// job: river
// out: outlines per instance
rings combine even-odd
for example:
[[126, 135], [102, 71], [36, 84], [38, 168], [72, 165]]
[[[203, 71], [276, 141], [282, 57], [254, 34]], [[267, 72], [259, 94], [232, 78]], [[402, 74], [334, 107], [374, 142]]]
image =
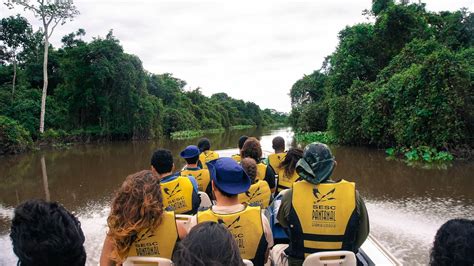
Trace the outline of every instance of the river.
[[[163, 147], [171, 150], [175, 156], [175, 164], [180, 168], [185, 162], [177, 156], [185, 146], [197, 143], [197, 139], [178, 141], [163, 140], [159, 141], [121, 142], [98, 144], [76, 145], [66, 150], [48, 150], [13, 156], [0, 157], [0, 265], [16, 265], [16, 258], [12, 251], [11, 243], [8, 235], [14, 207], [21, 202], [33, 198], [42, 198], [60, 202], [77, 216], [81, 222], [86, 238], [85, 244], [88, 258], [88, 265], [97, 265], [106, 228], [106, 220], [112, 195], [128, 174], [150, 167], [150, 156], [156, 148]], [[370, 219], [371, 233], [395, 255], [403, 264], [426, 264], [436, 231], [448, 219], [460, 217], [474, 219], [474, 162], [457, 161], [447, 168], [424, 169], [419, 167], [411, 167], [402, 162], [386, 160], [384, 151], [360, 147], [347, 147], [333, 146], [332, 149], [338, 163], [333, 176], [356, 182], [358, 190], [366, 201]], [[242, 134], [259, 137], [264, 150], [271, 151], [271, 139], [277, 135], [284, 136], [288, 147], [295, 145], [291, 128], [281, 129], [258, 129], [236, 130], [218, 134], [209, 135], [213, 150], [236, 148], [238, 139]]]

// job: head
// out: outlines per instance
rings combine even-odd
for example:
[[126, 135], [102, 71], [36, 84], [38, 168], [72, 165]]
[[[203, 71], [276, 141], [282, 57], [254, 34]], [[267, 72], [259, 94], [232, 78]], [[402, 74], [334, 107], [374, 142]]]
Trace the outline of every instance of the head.
[[257, 165], [255, 160], [251, 158], [245, 158], [241, 160], [241, 165], [243, 169], [247, 174], [253, 183], [255, 182], [255, 179], [257, 175]]
[[213, 161], [207, 164], [210, 172], [212, 184], [212, 188], [214, 193], [216, 197], [218, 204], [221, 197], [237, 199], [238, 194], [242, 193], [248, 190], [251, 183], [250, 179], [241, 166], [236, 162], [233, 159], [224, 157]]
[[240, 154], [242, 158], [253, 158], [257, 163], [261, 161], [260, 160], [262, 156], [262, 151], [260, 143], [257, 138], [251, 137], [245, 141]]
[[234, 238], [227, 228], [223, 225], [215, 222], [203, 222], [192, 228], [186, 238], [179, 243], [173, 257], [173, 261], [177, 266], [186, 265], [191, 265], [202, 266], [206, 265], [217, 266], [238, 265], [242, 265], [242, 260], [238, 246]]
[[244, 135], [240, 137], [238, 141], [238, 146], [240, 151], [242, 149], [245, 142], [248, 138], [248, 136]]
[[328, 179], [331, 175], [336, 165], [336, 162], [329, 148], [326, 144], [316, 142], [310, 144], [306, 146], [303, 152], [303, 158], [299, 160], [296, 166], [296, 170], [299, 176], [303, 179], [309, 182], [314, 184], [318, 184]]
[[277, 153], [280, 152], [284, 152], [285, 148], [285, 140], [280, 136], [276, 136], [272, 141], [272, 147]]
[[474, 265], [474, 220], [460, 219], [451, 219], [440, 227], [435, 237], [434, 245], [431, 251], [430, 258], [430, 265]]
[[169, 150], [165, 149], [159, 149], [154, 152], [152, 156], [151, 161], [152, 170], [156, 172], [156, 173], [160, 175], [172, 172], [174, 168], [174, 165], [172, 153]]
[[199, 159], [200, 151], [198, 147], [194, 145], [188, 145], [182, 152], [181, 150], [180, 156], [185, 159], [188, 165], [196, 165]]
[[160, 180], [151, 171], [143, 170], [127, 177], [120, 188], [116, 193], [112, 203], [110, 214], [107, 220], [109, 230], [108, 234], [115, 244], [114, 249], [111, 255], [111, 259], [117, 262], [121, 262], [126, 256], [132, 243], [136, 233], [146, 228], [155, 228], [161, 223], [162, 215], [164, 210], [160, 184]]
[[10, 237], [12, 241], [13, 250], [19, 260], [20, 265], [66, 265], [81, 266], [85, 265], [86, 259], [86, 253], [83, 245], [85, 238], [78, 219], [63, 207], [57, 203], [40, 200], [29, 200], [15, 208], [12, 223]]
[[303, 157], [303, 150], [298, 148], [290, 148], [287, 153], [284, 160], [281, 162], [280, 167], [285, 170], [285, 175], [289, 177], [293, 175], [295, 171], [297, 162]]
[[197, 145], [200, 151], [203, 152], [209, 150], [210, 150], [211, 146], [211, 144], [209, 140], [210, 139], [204, 138], [203, 138], [198, 141], [198, 145]]

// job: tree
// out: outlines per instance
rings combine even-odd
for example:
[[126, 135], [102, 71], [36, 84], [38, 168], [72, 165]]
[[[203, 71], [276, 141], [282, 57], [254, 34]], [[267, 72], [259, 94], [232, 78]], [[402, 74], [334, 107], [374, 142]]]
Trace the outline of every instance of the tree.
[[34, 3], [30, 3], [26, 0], [12, 0], [5, 3], [10, 9], [14, 8], [14, 5], [18, 5], [24, 7], [24, 9], [32, 12], [36, 17], [40, 19], [43, 25], [44, 48], [43, 65], [43, 84], [41, 105], [40, 124], [39, 130], [41, 134], [44, 132], [45, 111], [48, 83], [48, 60], [49, 40], [57, 26], [65, 24], [68, 19], [72, 20], [79, 12], [71, 0], [56, 0], [52, 3], [51, 0], [38, 0]]
[[12, 97], [14, 96], [15, 90], [17, 71], [17, 60], [18, 50], [27, 43], [29, 37], [32, 33], [31, 25], [28, 22], [26, 18], [17, 15], [17, 17], [11, 16], [7, 18], [3, 18], [0, 22], [0, 41], [4, 43], [7, 49], [8, 48], [10, 49], [5, 51], [5, 57], [7, 60], [12, 62], [13, 66], [12, 93]]

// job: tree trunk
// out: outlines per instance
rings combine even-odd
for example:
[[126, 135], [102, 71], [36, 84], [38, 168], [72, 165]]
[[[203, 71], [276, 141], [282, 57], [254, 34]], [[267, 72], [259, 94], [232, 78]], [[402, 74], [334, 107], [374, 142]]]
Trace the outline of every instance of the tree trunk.
[[12, 84], [13, 84], [12, 87], [12, 99], [13, 99], [15, 91], [16, 80], [17, 68], [16, 55], [14, 52], [13, 57], [13, 70], [14, 72]]
[[42, 92], [41, 108], [40, 125], [40, 130], [39, 128], [40, 133], [44, 133], [45, 110], [47, 92], [48, 84], [48, 68], [47, 70], [48, 62], [48, 58], [49, 42], [48, 31], [46, 27], [45, 26], [45, 30], [44, 34], [45, 38], [44, 47], [44, 51], [43, 72], [43, 78], [44, 80]]

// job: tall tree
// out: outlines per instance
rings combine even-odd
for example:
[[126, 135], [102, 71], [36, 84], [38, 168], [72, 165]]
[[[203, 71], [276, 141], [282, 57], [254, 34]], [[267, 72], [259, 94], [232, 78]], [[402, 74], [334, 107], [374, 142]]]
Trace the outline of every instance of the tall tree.
[[49, 41], [56, 27], [60, 24], [65, 24], [67, 20], [71, 20], [80, 13], [79, 12], [74, 4], [72, 0], [54, 0], [54, 2], [50, 0], [37, 0], [33, 4], [26, 0], [12, 0], [5, 3], [10, 9], [14, 8], [14, 5], [22, 6], [25, 10], [29, 10], [42, 22], [43, 28], [44, 46], [43, 69], [43, 84], [41, 106], [40, 123], [39, 132], [43, 134], [44, 130], [45, 112], [47, 91], [48, 87], [48, 59]]
[[13, 65], [12, 93], [12, 97], [14, 97], [17, 72], [17, 56], [20, 48], [28, 41], [29, 37], [32, 33], [31, 25], [28, 22], [26, 18], [17, 15], [16, 17], [12, 16], [5, 18], [1, 19], [0, 24], [0, 42], [3, 42], [8, 49], [5, 56]]

